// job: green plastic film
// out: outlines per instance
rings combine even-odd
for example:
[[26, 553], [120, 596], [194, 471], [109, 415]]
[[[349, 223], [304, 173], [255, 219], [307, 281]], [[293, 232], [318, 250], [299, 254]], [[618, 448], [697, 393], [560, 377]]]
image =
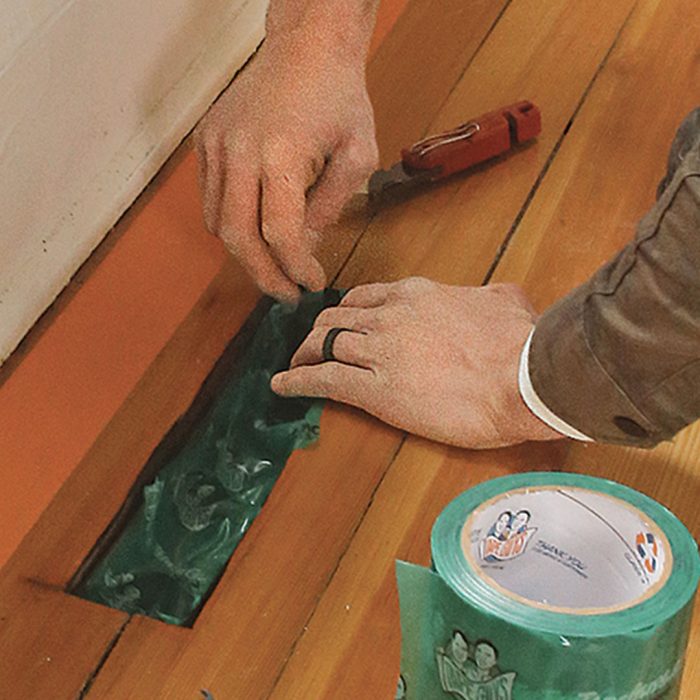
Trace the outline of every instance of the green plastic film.
[[138, 613], [179, 625], [189, 623], [220, 576], [232, 554], [263, 505], [293, 450], [312, 444], [318, 436], [322, 401], [306, 399], [283, 399], [269, 390], [270, 379], [275, 373], [288, 367], [292, 355], [309, 331], [320, 310], [339, 303], [340, 292], [329, 290], [323, 293], [304, 295], [297, 309], [275, 304], [263, 317], [243, 351], [215, 391], [205, 410], [197, 410], [197, 415], [152, 482], [142, 489], [142, 502], [110, 548], [105, 552], [74, 591], [77, 595], [130, 613]]
[[533, 473], [492, 480], [465, 492], [445, 509], [435, 524], [432, 537], [433, 570], [401, 562], [397, 563], [402, 629], [402, 664], [397, 699], [443, 700], [448, 697], [477, 700], [668, 700], [678, 697], [693, 604], [700, 568], [696, 544], [679, 520], [654, 500], [616, 483], [575, 474]]

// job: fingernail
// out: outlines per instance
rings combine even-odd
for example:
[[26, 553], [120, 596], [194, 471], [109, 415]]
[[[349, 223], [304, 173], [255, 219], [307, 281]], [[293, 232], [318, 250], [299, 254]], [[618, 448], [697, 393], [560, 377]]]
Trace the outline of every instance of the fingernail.
[[325, 279], [323, 282], [319, 282], [318, 280], [304, 285], [307, 290], [311, 292], [319, 292], [325, 290]]

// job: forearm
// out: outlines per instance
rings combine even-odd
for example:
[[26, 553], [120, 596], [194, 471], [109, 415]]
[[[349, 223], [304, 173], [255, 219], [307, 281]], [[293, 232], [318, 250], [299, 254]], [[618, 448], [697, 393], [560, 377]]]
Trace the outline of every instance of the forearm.
[[584, 434], [603, 441], [647, 446], [668, 438], [700, 416], [700, 141], [696, 143], [649, 215], [641, 222], [636, 240], [589, 281], [546, 312], [537, 325], [530, 350], [529, 367], [533, 388], [551, 411]]
[[378, 0], [270, 0], [266, 26], [268, 41], [284, 43], [290, 37], [301, 37], [302, 41], [311, 42], [343, 52], [361, 61], [365, 60], [374, 25]]

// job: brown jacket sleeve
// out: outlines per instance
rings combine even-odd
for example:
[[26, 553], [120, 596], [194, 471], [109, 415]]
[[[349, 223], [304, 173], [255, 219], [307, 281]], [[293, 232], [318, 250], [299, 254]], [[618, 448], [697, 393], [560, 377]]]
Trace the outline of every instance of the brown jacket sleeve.
[[679, 430], [700, 417], [700, 109], [685, 121], [675, 140], [669, 163], [669, 172], [656, 205], [640, 223], [636, 238], [612, 261], [603, 267], [588, 281], [546, 311], [537, 324], [529, 354], [530, 379], [538, 396], [556, 415], [595, 440], [648, 447], [673, 436]]

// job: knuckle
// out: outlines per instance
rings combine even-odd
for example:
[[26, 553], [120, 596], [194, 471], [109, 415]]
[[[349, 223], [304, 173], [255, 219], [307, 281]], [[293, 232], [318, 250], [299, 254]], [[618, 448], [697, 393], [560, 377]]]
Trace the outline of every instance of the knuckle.
[[265, 142], [262, 149], [262, 164], [266, 170], [275, 171], [285, 170], [289, 165], [293, 151], [293, 145], [283, 138], [274, 138]]
[[317, 329], [321, 327], [326, 326], [332, 325], [333, 321], [335, 317], [335, 308], [329, 308], [322, 311], [316, 318], [314, 324], [314, 328]]
[[396, 307], [388, 306], [379, 308], [376, 313], [373, 320], [373, 328], [381, 333], [385, 331], [392, 326], [400, 312], [398, 311]]
[[363, 175], [377, 168], [379, 158], [378, 153], [378, 148], [374, 137], [356, 141], [348, 148], [347, 156], [352, 169], [359, 174]]
[[263, 239], [271, 246], [274, 248], [284, 247], [285, 243], [285, 236], [277, 226], [272, 226], [264, 222], [261, 224], [261, 231]]
[[431, 284], [427, 279], [420, 277], [408, 277], [398, 283], [402, 292], [414, 295], [423, 292]]
[[248, 164], [255, 157], [256, 151], [255, 141], [251, 136], [244, 131], [235, 130], [225, 138], [225, 149], [229, 158], [240, 159], [242, 163]]

